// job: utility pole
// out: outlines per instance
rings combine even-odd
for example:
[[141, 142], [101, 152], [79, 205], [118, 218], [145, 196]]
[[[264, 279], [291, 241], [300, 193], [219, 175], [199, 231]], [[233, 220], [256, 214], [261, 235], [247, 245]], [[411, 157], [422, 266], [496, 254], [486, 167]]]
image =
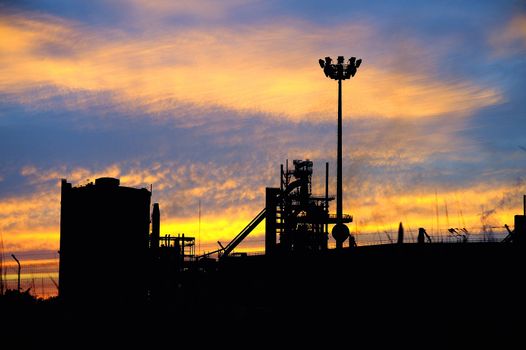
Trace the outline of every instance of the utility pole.
[[198, 251], [199, 251], [198, 255], [202, 254], [201, 253], [201, 201], [199, 198], [198, 207]]

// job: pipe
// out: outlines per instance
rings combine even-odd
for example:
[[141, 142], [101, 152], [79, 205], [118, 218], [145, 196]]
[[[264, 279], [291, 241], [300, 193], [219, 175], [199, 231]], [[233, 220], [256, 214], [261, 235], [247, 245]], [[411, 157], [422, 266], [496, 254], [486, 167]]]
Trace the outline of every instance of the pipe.
[[283, 184], [284, 176], [284, 168], [282, 163], [280, 166], [280, 173], [281, 171], [280, 180], [280, 189], [282, 193], [284, 189], [284, 182]]
[[151, 248], [155, 253], [156, 254], [158, 253], [160, 236], [160, 210], [158, 202], [153, 204], [152, 219], [152, 225], [151, 244]]
[[[326, 162], [326, 168], [325, 195], [325, 201], [327, 215], [329, 212], [329, 164], [330, 163]], [[328, 233], [328, 222], [325, 226], [325, 232]]]

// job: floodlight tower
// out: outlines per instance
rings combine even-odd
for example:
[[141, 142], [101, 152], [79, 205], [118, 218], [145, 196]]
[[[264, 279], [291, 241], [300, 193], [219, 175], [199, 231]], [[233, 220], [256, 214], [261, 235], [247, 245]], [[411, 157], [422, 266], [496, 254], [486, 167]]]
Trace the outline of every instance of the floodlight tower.
[[325, 60], [319, 58], [319, 63], [325, 74], [329, 78], [338, 81], [338, 136], [337, 159], [337, 217], [336, 224], [332, 230], [332, 235], [336, 242], [336, 248], [343, 248], [343, 242], [350, 236], [350, 232], [348, 228], [343, 222], [342, 193], [342, 80], [349, 79], [355, 75], [359, 66], [361, 65], [362, 60], [355, 57], [351, 57], [346, 64], [343, 56], [338, 56], [336, 64], [333, 64], [331, 57], [325, 57]]

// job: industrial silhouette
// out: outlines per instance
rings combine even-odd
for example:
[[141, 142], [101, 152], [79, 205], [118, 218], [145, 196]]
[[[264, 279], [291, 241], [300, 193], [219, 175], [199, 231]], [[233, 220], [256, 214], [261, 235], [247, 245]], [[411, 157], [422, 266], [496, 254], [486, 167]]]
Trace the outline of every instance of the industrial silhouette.
[[[379, 312], [402, 318], [409, 312], [429, 322], [431, 317], [442, 322], [461, 309], [464, 316], [498, 317], [525, 310], [522, 297], [513, 302], [516, 309], [500, 308], [502, 300], [491, 300], [503, 290], [520, 294], [525, 289], [519, 276], [523, 266], [526, 225], [525, 215], [516, 215], [514, 228], [502, 242], [445, 243], [433, 241], [424, 228], [419, 228], [417, 243], [404, 242], [404, 228], [400, 222], [397, 241], [390, 244], [357, 247], [355, 240], [349, 239], [346, 247], [328, 249], [328, 225], [337, 223], [337, 215], [330, 215], [329, 204], [332, 200], [327, 187], [323, 197], [314, 197], [311, 192], [312, 160], [295, 160], [292, 168], [281, 166], [280, 187], [266, 188], [266, 206], [231, 242], [208, 254], [196, 255], [194, 237], [160, 235], [161, 211], [158, 203], [154, 203], [150, 214], [150, 191], [121, 187], [118, 179], [102, 178], [85, 186], [73, 187], [66, 180], [62, 180], [62, 204], [60, 261], [60, 299], [66, 304], [93, 303], [97, 305], [120, 305], [126, 307], [141, 305], [169, 305], [177, 309], [207, 311], [221, 306], [228, 313], [237, 308], [274, 315], [289, 310], [293, 319], [309, 315], [328, 317], [334, 313], [350, 312], [365, 321]], [[233, 252], [238, 245], [265, 219], [265, 255], [252, 255]], [[100, 273], [103, 284], [89, 285], [89, 276]], [[349, 223], [353, 217], [344, 214], [343, 219]]]
[[[338, 81], [337, 198], [329, 195], [329, 166], [326, 162], [325, 195], [317, 197], [312, 194], [313, 161], [307, 159], [281, 164], [279, 187], [266, 187], [265, 206], [226, 246], [220, 243], [216, 251], [196, 255], [194, 237], [161, 235], [162, 209], [159, 203], [151, 203], [151, 191], [120, 186], [118, 178], [100, 178], [86, 185], [75, 187], [63, 179], [61, 195], [59, 297], [63, 310], [88, 315], [81, 324], [86, 325], [115, 309], [120, 313], [119, 322], [129, 324], [139, 320], [137, 332], [152, 341], [162, 339], [159, 323], [168, 322], [176, 328], [177, 337], [188, 335], [188, 330], [203, 327], [214, 316], [214, 328], [233, 331], [239, 336], [255, 325], [260, 326], [265, 337], [272, 337], [276, 332], [297, 344], [325, 337], [319, 332], [328, 328], [351, 343], [353, 338], [370, 336], [380, 326], [389, 337], [424, 339], [431, 336], [433, 327], [447, 325], [442, 336], [486, 329], [487, 323], [493, 332], [498, 332], [503, 320], [509, 323], [526, 315], [525, 288], [522, 280], [526, 233], [526, 195], [524, 215], [515, 215], [514, 228], [502, 242], [468, 242], [462, 239], [457, 243], [434, 242], [423, 227], [419, 229], [416, 243], [404, 242], [404, 226], [400, 223], [396, 243], [357, 247], [356, 240], [345, 224], [353, 221], [353, 217], [342, 212], [342, 123], [341, 96], [342, 80], [354, 77], [362, 61], [352, 57], [347, 64], [341, 55], [334, 65], [329, 57], [319, 61], [326, 76]], [[236, 251], [240, 244], [265, 219], [265, 254], [250, 255]], [[337, 249], [328, 249], [329, 229], [331, 225]], [[75, 327], [62, 320], [63, 329], [70, 331]], [[336, 214], [331, 214], [330, 203], [336, 199]], [[511, 327], [504, 330], [509, 336]]]

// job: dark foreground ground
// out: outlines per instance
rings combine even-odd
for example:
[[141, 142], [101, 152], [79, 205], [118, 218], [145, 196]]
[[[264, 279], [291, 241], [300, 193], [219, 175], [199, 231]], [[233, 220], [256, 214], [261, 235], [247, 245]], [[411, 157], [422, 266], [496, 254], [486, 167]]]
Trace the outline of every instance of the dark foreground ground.
[[0, 298], [0, 344], [23, 348], [124, 348], [142, 346], [150, 348], [214, 348], [309, 347], [329, 348], [335, 345], [361, 349], [383, 347], [395, 348], [414, 347], [422, 349], [435, 348], [524, 348], [526, 337], [526, 296], [523, 249], [496, 244], [445, 245], [436, 244], [423, 247], [414, 245], [365, 247], [353, 251], [331, 252], [323, 256], [299, 256], [284, 258], [248, 257], [227, 261], [216, 272], [206, 274], [190, 273], [181, 278], [177, 288], [155, 302], [123, 305], [118, 300], [106, 301], [83, 300], [67, 304], [57, 299], [39, 301], [15, 293]]

